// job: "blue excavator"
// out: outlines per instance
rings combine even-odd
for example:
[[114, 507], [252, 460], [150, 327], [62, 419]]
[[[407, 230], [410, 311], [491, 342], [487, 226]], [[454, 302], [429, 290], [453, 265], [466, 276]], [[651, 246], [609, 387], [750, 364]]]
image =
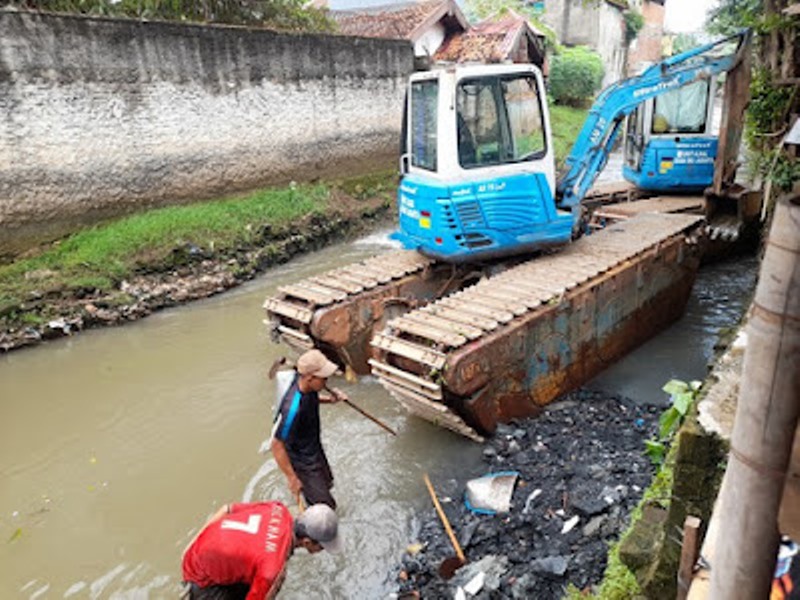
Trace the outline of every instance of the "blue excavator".
[[[540, 70], [532, 65], [492, 65], [452, 66], [412, 75], [405, 108], [400, 164], [401, 180], [398, 191], [399, 231], [394, 235], [406, 248], [418, 250], [426, 256], [452, 263], [475, 262], [516, 255], [565, 244], [586, 229], [586, 212], [583, 201], [606, 162], [627, 117], [648, 101], [669, 98], [684, 89], [712, 97], [715, 78], [740, 66], [750, 46], [751, 32], [745, 31], [677, 55], [651, 66], [637, 76], [612, 84], [597, 97], [570, 153], [561, 176], [557, 177], [545, 88]], [[670, 156], [655, 149], [653, 168], [643, 154], [637, 165], [646, 174], [674, 174], [657, 190], [695, 190], [704, 185], [694, 180], [686, 187], [677, 179], [681, 163], [701, 162], [701, 154], [680, 146], [677, 132], [665, 118], [657, 127], [672, 138]], [[646, 110], [641, 110], [629, 123], [644, 122]], [[650, 182], [643, 176], [639, 181], [646, 188]]]
[[623, 177], [640, 189], [656, 192], [669, 193], [681, 192], [699, 193], [712, 184], [718, 139], [715, 129], [714, 114], [717, 80], [713, 77], [706, 80], [697, 81], [652, 99], [636, 108], [628, 118], [625, 133]]
[[[606, 366], [677, 319], [684, 309], [700, 259], [707, 247], [703, 215], [672, 213], [709, 206], [709, 199], [664, 197], [614, 204], [587, 194], [603, 166], [627, 116], [647, 101], [727, 72], [726, 96], [735, 100], [724, 109], [713, 189], [722, 203], [735, 166], [736, 133], [746, 99], [748, 33], [743, 33], [669, 59], [603, 91], [592, 108], [561, 174], [557, 177], [544, 84], [540, 71], [532, 65], [471, 65], [448, 67], [412, 75], [406, 102], [399, 192], [400, 237], [407, 249], [389, 252], [281, 287], [264, 303], [272, 336], [299, 351], [317, 347], [355, 374], [372, 374], [408, 411], [476, 440], [510, 419], [539, 413], [548, 402], [588, 380]], [[568, 246], [548, 255], [527, 253], [552, 246]], [[586, 222], [599, 230], [567, 244], [582, 233]]]

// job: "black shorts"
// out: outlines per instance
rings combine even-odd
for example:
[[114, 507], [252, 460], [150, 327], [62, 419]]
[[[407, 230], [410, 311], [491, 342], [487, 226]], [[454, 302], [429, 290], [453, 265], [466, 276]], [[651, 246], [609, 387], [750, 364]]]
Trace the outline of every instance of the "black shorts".
[[333, 477], [327, 464], [322, 464], [315, 468], [295, 468], [295, 471], [303, 486], [302, 492], [306, 502], [309, 506], [320, 503], [325, 504], [335, 510], [337, 505], [335, 500], [331, 494], [330, 490], [333, 486]]

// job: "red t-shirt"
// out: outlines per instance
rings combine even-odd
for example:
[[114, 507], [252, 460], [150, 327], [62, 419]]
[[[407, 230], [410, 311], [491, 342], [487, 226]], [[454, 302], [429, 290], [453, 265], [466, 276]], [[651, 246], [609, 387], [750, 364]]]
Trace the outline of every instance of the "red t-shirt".
[[293, 520], [287, 508], [278, 502], [232, 504], [230, 513], [207, 526], [184, 554], [182, 568], [184, 581], [195, 583], [200, 587], [244, 583], [251, 585], [247, 600], [263, 600], [273, 586], [280, 583], [285, 574], [285, 567], [293, 545]]

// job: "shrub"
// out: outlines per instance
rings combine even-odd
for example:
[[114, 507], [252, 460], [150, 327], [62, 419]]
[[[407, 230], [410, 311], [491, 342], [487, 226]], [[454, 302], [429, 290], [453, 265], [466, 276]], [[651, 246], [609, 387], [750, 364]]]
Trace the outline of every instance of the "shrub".
[[579, 46], [571, 48], [566, 48], [552, 59], [549, 80], [550, 92], [556, 103], [574, 106], [580, 106], [597, 92], [601, 85], [604, 73], [603, 63], [599, 55], [586, 47]]
[[625, 39], [627, 44], [629, 44], [633, 41], [644, 26], [644, 19], [641, 13], [631, 10], [623, 12], [623, 16], [625, 24]]

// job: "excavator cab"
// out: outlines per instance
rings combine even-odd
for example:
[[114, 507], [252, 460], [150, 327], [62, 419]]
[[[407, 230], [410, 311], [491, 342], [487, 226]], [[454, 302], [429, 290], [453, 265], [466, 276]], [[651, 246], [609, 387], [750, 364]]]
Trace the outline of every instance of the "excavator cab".
[[412, 75], [405, 105], [401, 150], [401, 182], [398, 190], [399, 230], [395, 236], [408, 248], [418, 250], [429, 256], [451, 262], [475, 261], [531, 251], [568, 242], [571, 238], [573, 219], [571, 212], [558, 210], [554, 202], [555, 168], [548, 110], [541, 73], [534, 65], [483, 65], [450, 67]]
[[700, 192], [712, 184], [718, 140], [713, 121], [714, 101], [716, 94], [716, 77], [698, 81], [649, 100], [637, 108], [628, 118], [625, 134], [623, 177], [641, 189], [663, 192]]

